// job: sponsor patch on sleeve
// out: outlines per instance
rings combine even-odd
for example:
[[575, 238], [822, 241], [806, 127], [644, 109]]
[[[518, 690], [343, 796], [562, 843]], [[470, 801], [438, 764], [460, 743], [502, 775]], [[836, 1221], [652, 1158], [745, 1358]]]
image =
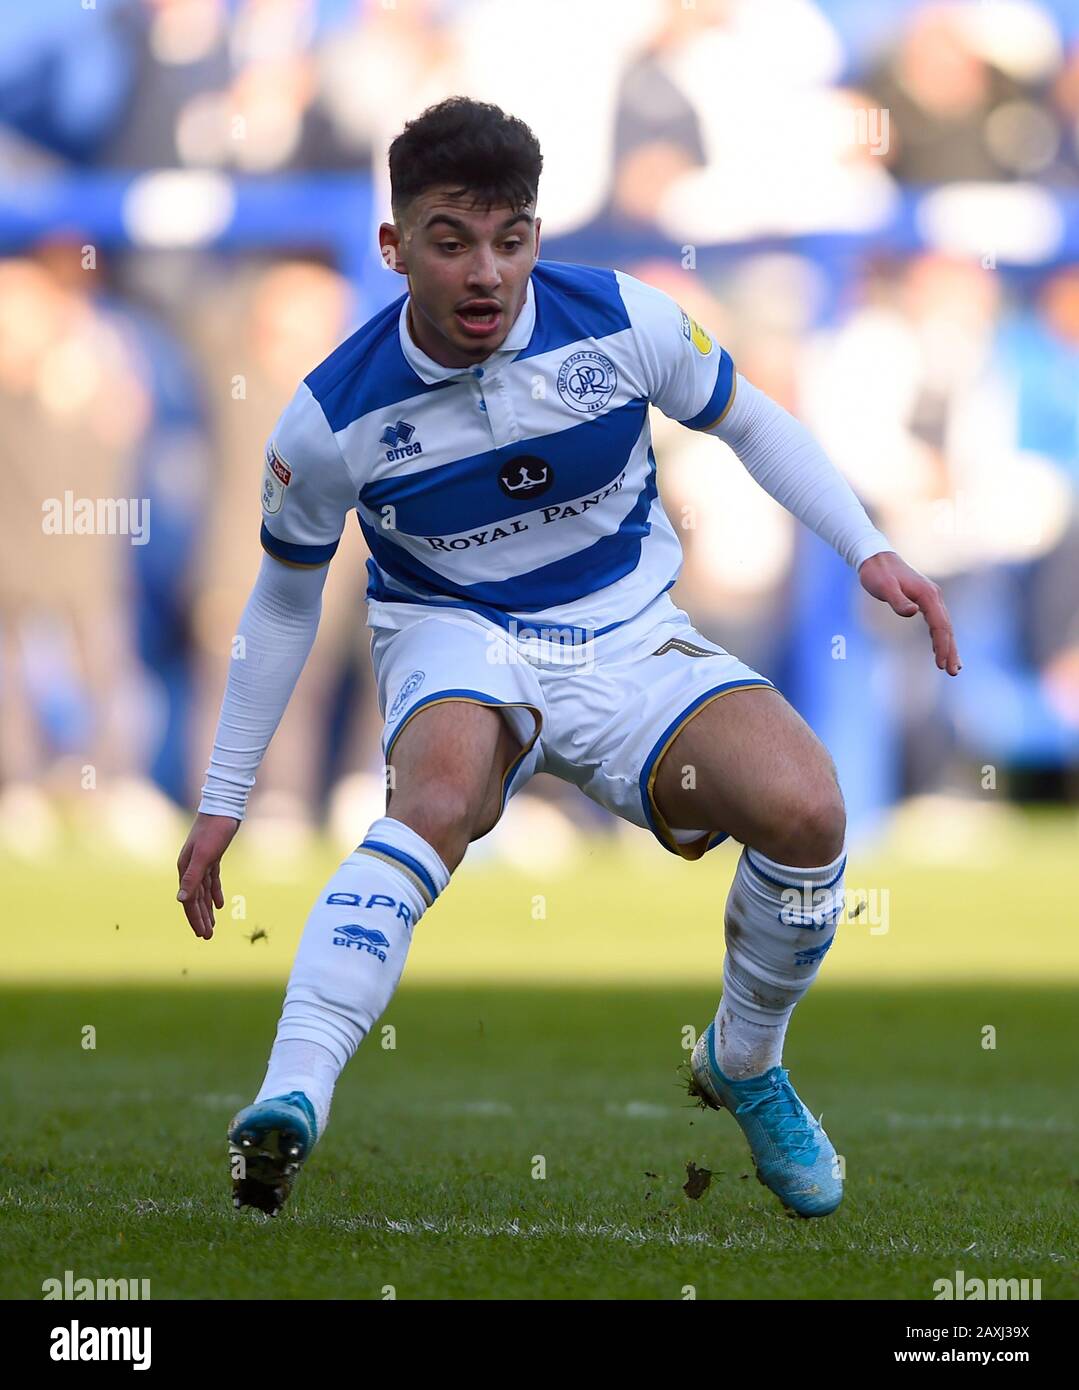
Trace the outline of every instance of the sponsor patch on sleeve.
[[693, 319], [689, 319], [690, 330], [689, 339], [692, 344], [701, 354], [706, 356], [711, 352], [713, 344], [710, 336], [701, 325]]
[[281, 510], [285, 494], [285, 488], [289, 485], [291, 478], [291, 470], [278, 453], [272, 441], [266, 448], [266, 467], [263, 477], [261, 496], [262, 507], [267, 514], [276, 514]]
[[683, 335], [702, 355], [706, 356], [711, 352], [713, 344], [711, 337], [701, 325], [695, 320], [690, 318], [685, 312], [681, 310], [681, 327]]
[[282, 486], [288, 487], [291, 479], [291, 469], [280, 456], [273, 441], [267, 446], [266, 457], [268, 466], [281, 482]]

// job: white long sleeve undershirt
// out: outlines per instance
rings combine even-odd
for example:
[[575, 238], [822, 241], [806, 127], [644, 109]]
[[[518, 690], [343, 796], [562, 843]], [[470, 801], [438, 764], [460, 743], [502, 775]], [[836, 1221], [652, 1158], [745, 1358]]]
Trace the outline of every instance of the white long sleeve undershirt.
[[855, 569], [874, 554], [894, 549], [884, 535], [873, 525], [848, 482], [834, 466], [809, 431], [784, 408], [738, 374], [734, 402], [720, 423], [707, 430], [728, 444], [750, 474], [765, 491], [837, 551]]
[[[243, 819], [259, 765], [284, 712], [317, 635], [328, 565], [315, 568], [290, 567], [264, 554], [257, 579], [241, 617], [237, 635], [243, 639], [242, 654], [231, 661], [214, 744], [198, 811]], [[886, 538], [872, 525], [856, 495], [807, 430], [783, 408], [739, 375], [733, 404], [722, 422], [708, 431], [727, 443], [760, 486], [830, 545], [855, 568], [872, 555], [892, 548]]]
[[328, 565], [315, 568], [291, 567], [266, 554], [238, 626], [237, 654], [231, 661], [214, 743], [198, 812], [245, 819], [247, 801], [259, 765], [282, 716], [317, 635]]

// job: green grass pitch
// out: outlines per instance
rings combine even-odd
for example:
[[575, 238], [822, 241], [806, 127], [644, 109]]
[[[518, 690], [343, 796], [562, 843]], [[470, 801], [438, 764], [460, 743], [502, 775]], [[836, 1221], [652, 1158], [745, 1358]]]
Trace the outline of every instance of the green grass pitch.
[[[167, 867], [118, 871], [102, 858], [67, 858], [62, 876], [9, 860], [3, 866], [13, 925], [5, 927], [5, 986], [0, 994], [4, 1124], [0, 1142], [0, 1297], [39, 1299], [47, 1277], [150, 1278], [152, 1298], [588, 1298], [932, 1298], [936, 1278], [1040, 1278], [1043, 1298], [1075, 1298], [1076, 1123], [1073, 1110], [1074, 922], [1066, 923], [1066, 847], [1075, 828], [1034, 821], [967, 867], [924, 864], [898, 853], [852, 864], [848, 882], [891, 892], [886, 932], [849, 922], [791, 1028], [785, 1064], [846, 1160], [847, 1197], [836, 1215], [819, 1221], [792, 1220], [754, 1179], [744, 1140], [730, 1116], [693, 1107], [679, 1079], [688, 1028], [702, 1028], [715, 1008], [722, 954], [721, 906], [735, 858], [725, 847], [701, 865], [682, 865], [657, 849], [589, 851], [536, 884], [524, 873], [480, 865], [424, 920], [401, 991], [342, 1079], [329, 1129], [278, 1220], [231, 1210], [223, 1129], [260, 1080], [305, 904], [341, 856], [330, 848], [276, 882], [238, 853], [224, 887], [246, 898], [244, 919], [223, 918], [212, 946], [186, 938]], [[699, 1197], [685, 1192], [690, 1166], [712, 1174]]]

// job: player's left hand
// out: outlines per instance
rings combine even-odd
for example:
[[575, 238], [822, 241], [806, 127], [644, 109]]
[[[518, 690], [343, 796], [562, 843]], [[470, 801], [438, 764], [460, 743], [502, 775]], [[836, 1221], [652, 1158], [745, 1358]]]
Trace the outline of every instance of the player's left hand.
[[942, 592], [936, 584], [906, 564], [895, 551], [886, 551], [873, 556], [863, 562], [858, 572], [860, 581], [868, 593], [891, 606], [894, 612], [903, 617], [911, 617], [920, 612], [924, 615], [929, 628], [937, 666], [953, 677], [962, 669], [950, 618], [942, 598]]

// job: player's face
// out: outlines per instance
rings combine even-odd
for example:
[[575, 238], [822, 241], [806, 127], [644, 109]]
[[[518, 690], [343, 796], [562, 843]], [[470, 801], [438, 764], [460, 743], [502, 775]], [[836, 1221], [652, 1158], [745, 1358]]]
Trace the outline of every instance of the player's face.
[[539, 253], [540, 222], [531, 205], [518, 212], [508, 206], [478, 209], [469, 197], [453, 197], [449, 188], [433, 188], [417, 196], [407, 209], [402, 227], [384, 223], [380, 229], [380, 241], [384, 254], [392, 247], [394, 268], [408, 276], [411, 299], [410, 330], [419, 347], [437, 363], [464, 368], [482, 360], [502, 345], [525, 301], [529, 277]]

